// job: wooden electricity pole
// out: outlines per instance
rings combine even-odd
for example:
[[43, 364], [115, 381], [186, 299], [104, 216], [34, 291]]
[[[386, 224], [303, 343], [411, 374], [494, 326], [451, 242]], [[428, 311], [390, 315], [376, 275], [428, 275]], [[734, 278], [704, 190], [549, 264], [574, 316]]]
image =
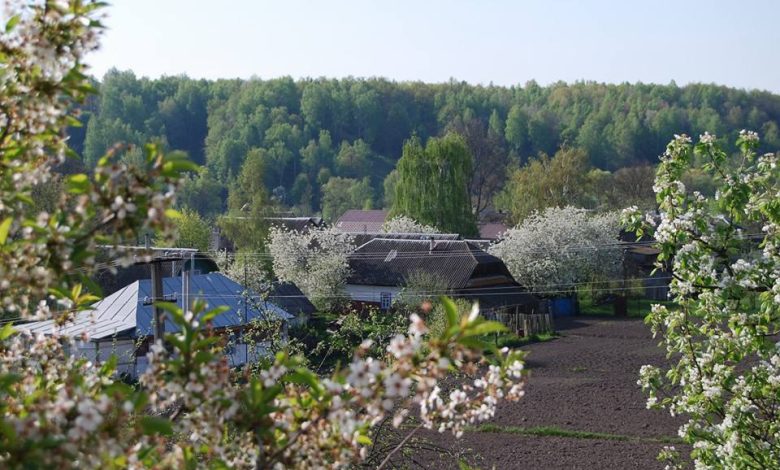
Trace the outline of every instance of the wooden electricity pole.
[[153, 338], [155, 342], [163, 340], [165, 331], [164, 324], [164, 310], [159, 306], [159, 302], [164, 300], [163, 286], [162, 265], [163, 260], [154, 260], [150, 263], [151, 273], [153, 317], [154, 328], [153, 329]]

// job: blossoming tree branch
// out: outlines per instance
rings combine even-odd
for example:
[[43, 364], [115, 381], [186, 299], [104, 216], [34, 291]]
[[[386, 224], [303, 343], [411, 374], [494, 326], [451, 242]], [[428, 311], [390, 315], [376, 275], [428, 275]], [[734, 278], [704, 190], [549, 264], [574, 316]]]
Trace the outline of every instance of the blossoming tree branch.
[[[655, 306], [647, 319], [654, 333], [660, 336], [672, 362], [670, 367], [643, 366], [639, 383], [649, 394], [648, 407], [661, 407], [690, 419], [679, 431], [680, 436], [693, 447], [692, 456], [697, 468], [778, 468], [780, 464], [780, 318], [780, 205], [778, 157], [775, 153], [757, 154], [759, 138], [755, 132], [742, 131], [737, 142], [739, 155], [728, 155], [718, 143], [715, 135], [703, 134], [695, 145], [686, 135], [675, 137], [662, 157], [654, 186], [660, 209], [660, 220], [647, 219], [635, 208], [624, 211], [625, 220], [641, 234], [652, 233], [660, 247], [659, 267], [670, 262], [672, 275], [671, 290], [677, 307]], [[721, 184], [713, 198], [687, 189], [681, 180], [683, 173], [697, 161]], [[661, 453], [675, 464], [676, 451], [670, 448]]]

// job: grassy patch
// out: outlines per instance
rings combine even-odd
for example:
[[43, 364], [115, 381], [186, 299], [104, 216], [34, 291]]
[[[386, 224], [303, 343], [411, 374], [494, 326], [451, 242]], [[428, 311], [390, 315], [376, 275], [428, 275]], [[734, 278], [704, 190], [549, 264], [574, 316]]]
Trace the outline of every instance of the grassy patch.
[[[586, 289], [582, 289], [578, 291], [578, 298], [581, 315], [604, 316], [614, 316], [614, 309], [613, 302], [608, 300], [597, 299], [592, 296], [590, 291]], [[654, 300], [633, 296], [629, 296], [627, 303], [627, 312], [629, 317], [638, 318], [643, 318], [650, 313], [653, 304], [659, 304], [669, 306], [675, 306], [674, 302], [666, 300]]]
[[616, 441], [633, 441], [667, 443], [682, 443], [681, 439], [674, 437], [642, 437], [616, 434], [565, 429], [553, 426], [522, 427], [512, 426], [501, 426], [493, 424], [482, 424], [482, 425], [466, 428], [471, 432], [516, 434], [520, 435], [542, 437], [559, 437], [579, 439], [613, 440]]
[[504, 347], [515, 348], [524, 346], [529, 344], [549, 341], [559, 337], [557, 333], [552, 332], [550, 333], [546, 333], [536, 334], [524, 337], [519, 337], [512, 334], [506, 334], [498, 335], [494, 343], [500, 348]]

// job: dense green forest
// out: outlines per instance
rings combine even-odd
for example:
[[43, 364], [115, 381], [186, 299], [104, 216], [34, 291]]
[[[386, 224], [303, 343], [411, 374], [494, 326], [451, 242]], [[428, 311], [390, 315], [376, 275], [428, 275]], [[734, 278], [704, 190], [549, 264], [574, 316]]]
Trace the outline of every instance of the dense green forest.
[[[137, 144], [158, 139], [168, 148], [185, 151], [206, 170], [186, 181], [179, 203], [212, 218], [229, 210], [229, 192], [266, 191], [259, 199], [302, 214], [321, 213], [333, 220], [346, 208], [390, 207], [398, 174], [394, 171], [406, 140], [415, 135], [422, 141], [454, 131], [464, 136], [474, 159], [474, 175], [469, 187], [476, 214], [488, 209], [507, 182], [512, 170], [543, 154], [552, 156], [561, 148], [575, 148], [584, 153], [588, 167], [611, 172], [654, 162], [674, 134], [698, 135], [706, 131], [717, 134], [723, 142], [732, 142], [742, 128], [759, 131], [766, 149], [780, 149], [780, 95], [699, 84], [685, 86], [636, 84], [560, 83], [542, 87], [532, 81], [517, 87], [477, 86], [455, 81], [439, 84], [368, 79], [195, 80], [184, 77], [138, 78], [131, 72], [110, 71], [98, 85], [100, 93], [82, 108], [83, 128], [71, 128], [71, 148], [82, 154], [88, 169], [117, 140]], [[250, 194], [233, 194], [235, 211], [246, 205]], [[242, 190], [241, 175], [245, 162], [254, 162], [246, 171]], [[136, 158], [132, 151], [123, 158]]]

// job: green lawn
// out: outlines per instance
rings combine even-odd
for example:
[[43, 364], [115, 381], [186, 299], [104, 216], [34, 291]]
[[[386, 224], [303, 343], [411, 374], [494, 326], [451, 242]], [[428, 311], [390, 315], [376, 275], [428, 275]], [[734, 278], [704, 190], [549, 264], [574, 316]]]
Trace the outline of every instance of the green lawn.
[[[606, 316], [614, 316], [614, 307], [612, 302], [594, 302], [594, 300], [587, 291], [579, 291], [578, 295], [580, 307], [580, 311], [582, 315]], [[629, 317], [643, 318], [650, 313], [653, 304], [659, 304], [669, 306], [676, 305], [673, 301], [668, 301], [651, 300], [639, 297], [629, 297], [627, 307]]]

